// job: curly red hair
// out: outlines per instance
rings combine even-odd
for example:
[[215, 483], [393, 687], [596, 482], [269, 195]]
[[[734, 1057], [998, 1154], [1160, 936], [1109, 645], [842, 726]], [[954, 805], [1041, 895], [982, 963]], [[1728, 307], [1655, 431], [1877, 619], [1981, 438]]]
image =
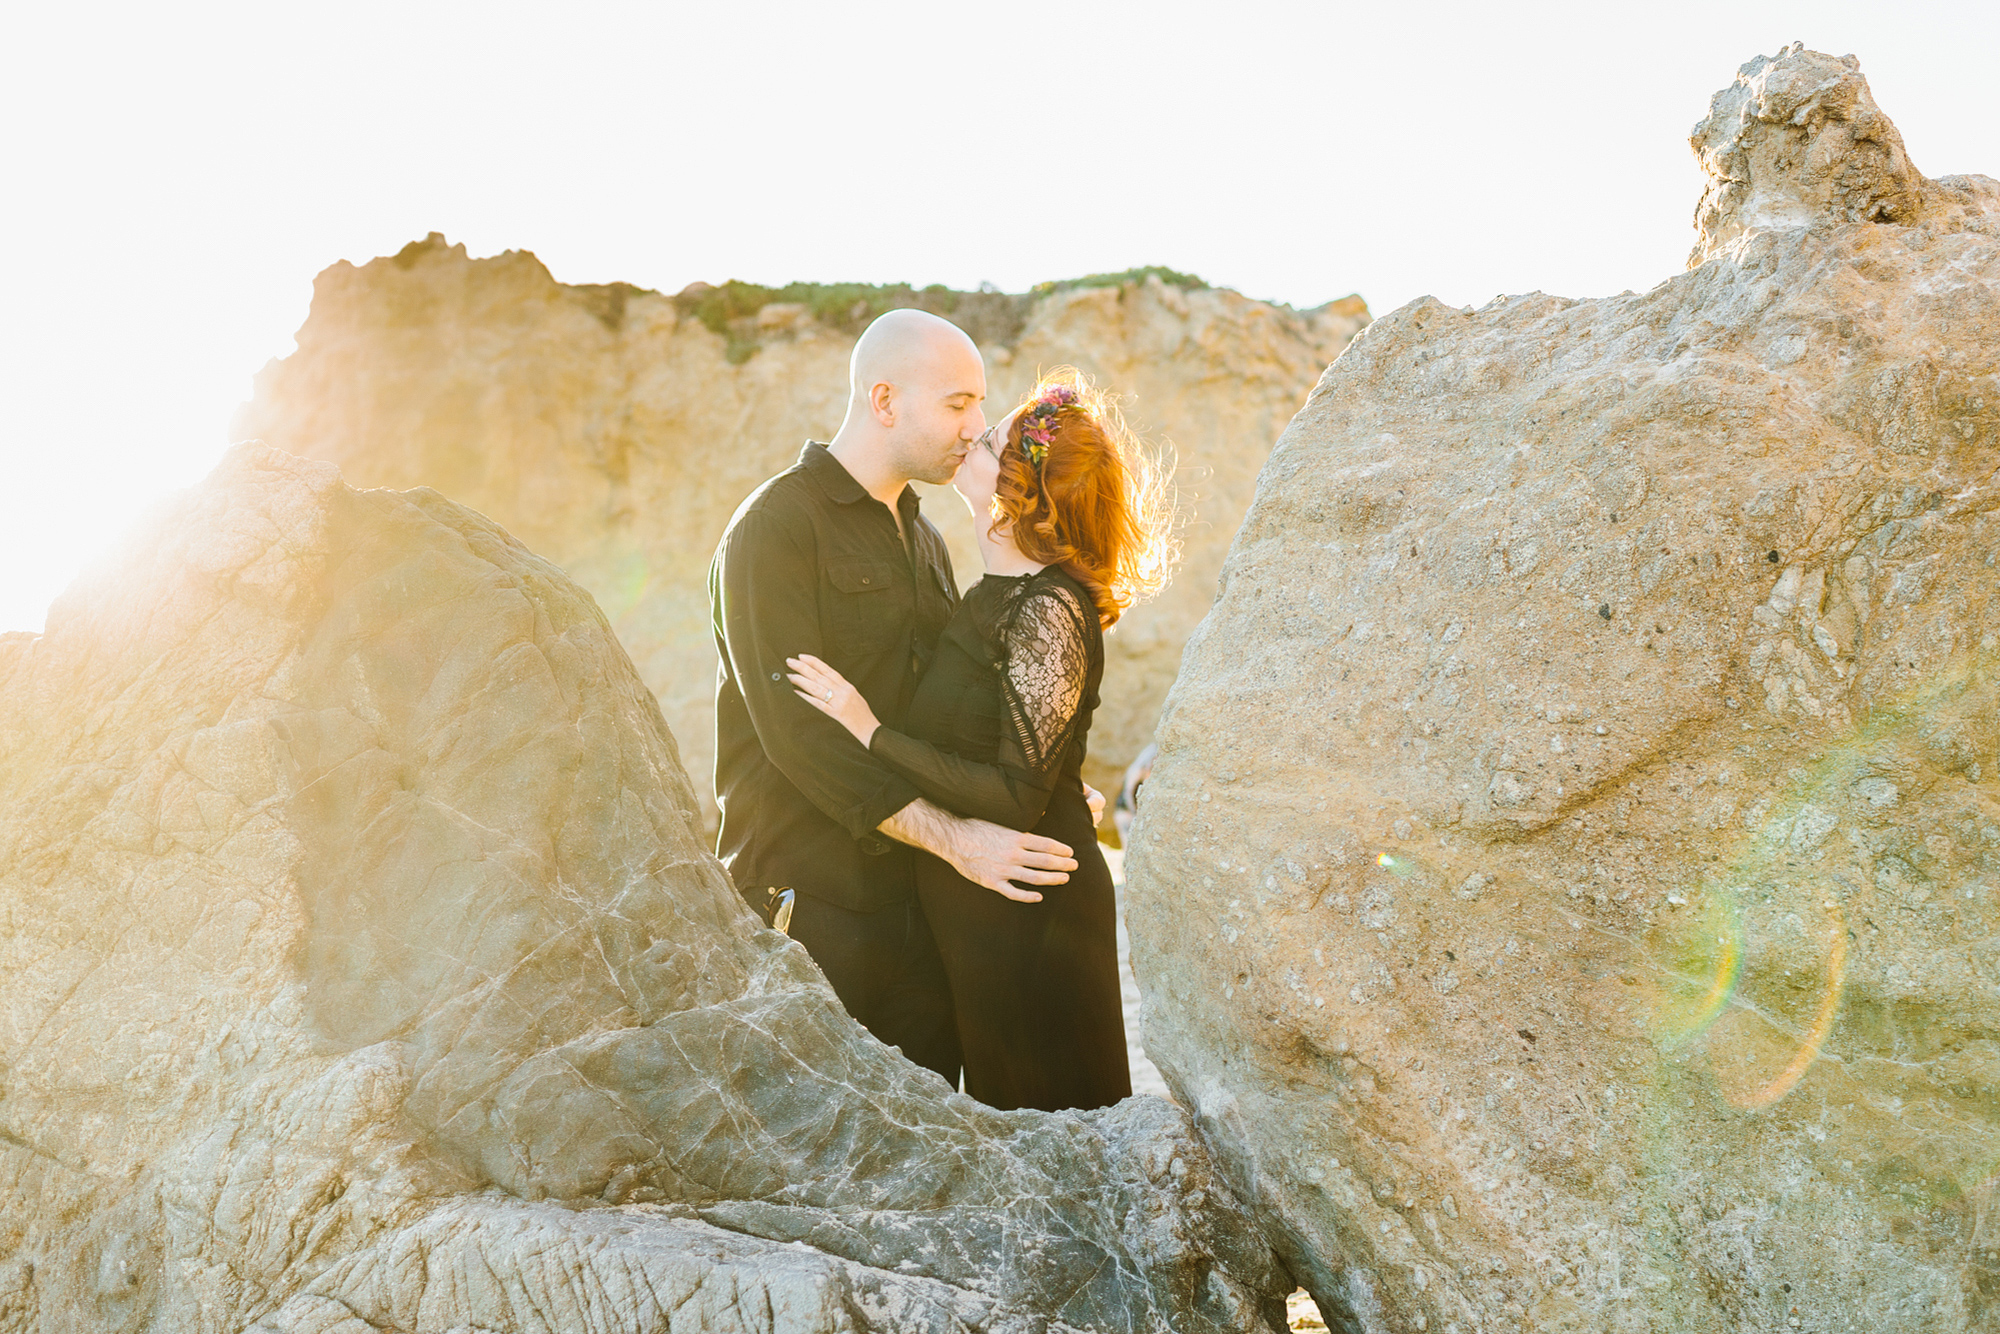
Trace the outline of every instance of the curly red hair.
[[[1042, 375], [1015, 415], [1002, 450], [993, 504], [995, 527], [1008, 532], [1023, 555], [1044, 565], [1059, 565], [1091, 594], [1101, 625], [1109, 628], [1133, 604], [1164, 586], [1181, 551], [1174, 530], [1178, 515], [1167, 468], [1139, 444], [1113, 400], [1072, 367], [1061, 367]], [[1077, 400], [1049, 418], [1049, 441], [1041, 463], [1033, 462], [1021, 438], [1026, 409], [1058, 385], [1073, 388]]]

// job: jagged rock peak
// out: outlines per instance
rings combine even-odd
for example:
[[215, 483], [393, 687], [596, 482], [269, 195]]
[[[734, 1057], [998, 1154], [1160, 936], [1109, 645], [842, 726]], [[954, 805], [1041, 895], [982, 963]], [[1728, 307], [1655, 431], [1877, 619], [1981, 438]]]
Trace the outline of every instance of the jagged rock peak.
[[1708, 116], [1694, 128], [1689, 142], [1710, 178], [1694, 217], [1699, 237], [1689, 261], [1690, 269], [1733, 249], [1740, 240], [1757, 232], [1807, 227], [1826, 220], [1903, 224], [1942, 223], [1948, 231], [1975, 225], [2000, 213], [2000, 184], [1984, 176], [1929, 180], [1912, 164], [1896, 127], [1874, 100], [1855, 55], [1831, 56], [1794, 43], [1770, 57], [1760, 56], [1741, 66], [1733, 83], [1713, 95]]

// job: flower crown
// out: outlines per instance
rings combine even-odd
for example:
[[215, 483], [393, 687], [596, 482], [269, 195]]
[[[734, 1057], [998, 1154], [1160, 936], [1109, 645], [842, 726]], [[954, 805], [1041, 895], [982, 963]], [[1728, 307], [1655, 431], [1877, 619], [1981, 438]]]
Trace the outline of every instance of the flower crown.
[[1074, 386], [1059, 383], [1047, 389], [1022, 411], [1017, 423], [1023, 451], [1034, 465], [1039, 467], [1046, 457], [1058, 415], [1064, 408], [1078, 406], [1081, 397]]

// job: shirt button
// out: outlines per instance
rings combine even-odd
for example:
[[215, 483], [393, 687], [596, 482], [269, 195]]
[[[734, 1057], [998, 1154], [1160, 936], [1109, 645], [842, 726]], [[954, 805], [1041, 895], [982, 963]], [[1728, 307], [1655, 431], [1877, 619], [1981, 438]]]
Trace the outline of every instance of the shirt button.
[[871, 578], [867, 576], [863, 576], [860, 582], [865, 586], [871, 584]]
[[770, 679], [775, 682], [782, 679], [781, 673], [775, 671], [771, 673]]

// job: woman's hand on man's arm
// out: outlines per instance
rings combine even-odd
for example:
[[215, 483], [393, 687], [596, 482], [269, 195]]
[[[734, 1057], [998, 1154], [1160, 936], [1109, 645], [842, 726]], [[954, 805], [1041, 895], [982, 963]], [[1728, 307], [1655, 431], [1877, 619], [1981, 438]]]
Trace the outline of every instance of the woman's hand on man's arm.
[[880, 824], [880, 831], [897, 840], [930, 851], [952, 865], [966, 879], [1019, 902], [1040, 902], [1042, 895], [1009, 882], [1018, 881], [1039, 885], [1065, 884], [1078, 865], [1069, 846], [1052, 839], [979, 820], [960, 818], [919, 798]]
[[855, 687], [827, 663], [810, 653], [786, 658], [787, 675], [798, 696], [815, 709], [830, 716], [852, 734], [864, 748], [868, 746], [879, 723], [866, 700]]

